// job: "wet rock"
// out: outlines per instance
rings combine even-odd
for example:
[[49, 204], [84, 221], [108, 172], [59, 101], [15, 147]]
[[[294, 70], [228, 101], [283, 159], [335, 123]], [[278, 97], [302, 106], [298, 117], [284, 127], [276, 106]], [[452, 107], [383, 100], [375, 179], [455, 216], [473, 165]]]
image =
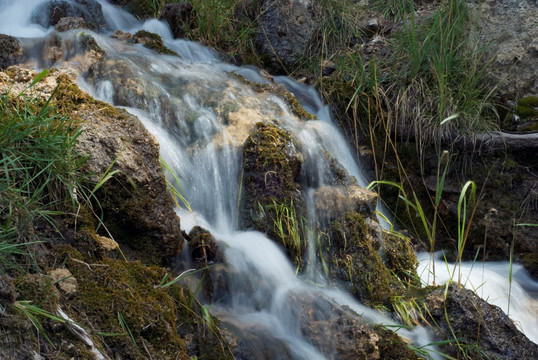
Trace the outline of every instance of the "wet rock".
[[309, 0], [302, 0], [298, 1], [288, 0], [281, 0], [277, 1], [269, 0], [264, 0], [261, 6], [256, 33], [255, 40], [262, 53], [266, 55], [271, 59], [268, 65], [276, 70], [284, 71], [298, 61], [305, 53], [319, 25], [320, 20], [316, 16], [313, 3]]
[[538, 55], [538, 28], [535, 21], [538, 17], [538, 7], [534, 1], [508, 0], [470, 0], [468, 4], [478, 25], [477, 31], [479, 38], [478, 46], [486, 49], [484, 60], [487, 64], [486, 75], [494, 85], [499, 85], [501, 93], [513, 98], [525, 95], [538, 95], [538, 75], [536, 71], [536, 59]]
[[[293, 261], [297, 263], [301, 261], [305, 243], [300, 238], [300, 222], [305, 213], [303, 208], [304, 204], [298, 185], [295, 180], [299, 174], [302, 161], [302, 157], [290, 135], [276, 126], [260, 122], [256, 124], [256, 128], [246, 140], [243, 149], [243, 179], [241, 205], [241, 220], [243, 228], [252, 228], [268, 234], [269, 237], [283, 245]], [[283, 225], [283, 231], [278, 231], [279, 223]]]
[[209, 231], [204, 229], [199, 226], [195, 226], [189, 233], [190, 240], [189, 241], [189, 246], [193, 260], [198, 261], [202, 261], [206, 263], [210, 263], [217, 260], [218, 246], [214, 238]]
[[134, 34], [131, 40], [135, 43], [138, 43], [149, 49], [156, 51], [158, 53], [163, 54], [174, 55], [178, 56], [178, 54], [165, 46], [163, 42], [161, 37], [157, 34], [151, 33], [144, 30], [140, 30]]
[[300, 328], [303, 335], [311, 341], [313, 345], [323, 353], [336, 359], [343, 360], [370, 359], [418, 359], [419, 357], [410, 350], [400, 337], [392, 332], [381, 328], [374, 328], [363, 318], [348, 308], [335, 305], [321, 295], [302, 302], [296, 306], [299, 313]]
[[329, 273], [332, 278], [341, 280], [350, 292], [356, 296], [363, 303], [370, 306], [379, 305], [390, 307], [395, 297], [403, 294], [405, 288], [391, 273], [385, 264], [380, 254], [382, 239], [375, 235], [375, 226], [369, 226], [365, 218], [356, 212], [347, 211], [344, 216], [331, 221], [330, 226], [326, 231], [328, 238], [325, 255]]
[[11, 65], [13, 65], [22, 60], [23, 54], [21, 43], [15, 38], [11, 36], [0, 34], [0, 70], [4, 70]]
[[[82, 131], [75, 149], [82, 154], [90, 156], [83, 169], [92, 176], [88, 179], [95, 184], [103, 180], [107, 171], [118, 171], [94, 194], [100, 203], [95, 205], [96, 212], [103, 211], [104, 224], [127, 255], [145, 260], [149, 263], [161, 263], [179, 254], [183, 245], [179, 219], [173, 209], [172, 201], [168, 193], [165, 180], [159, 160], [159, 145], [156, 140], [143, 126], [137, 118], [122, 110], [116, 109], [107, 104], [95, 100], [79, 89], [71, 76], [56, 70], [31, 89], [46, 100], [55, 88], [60, 83], [53, 102], [61, 114], [68, 114], [75, 121], [80, 122]], [[38, 73], [21, 68], [9, 67], [9, 74], [11, 78], [13, 90], [24, 89]]]
[[69, 17], [82, 17], [90, 29], [98, 30], [103, 23], [104, 25], [104, 19], [101, 4], [95, 0], [75, 0], [71, 1], [63, 0], [53, 0], [42, 3], [32, 14], [31, 21], [44, 27], [55, 26], [62, 18]]
[[187, 33], [194, 25], [194, 19], [195, 15], [193, 10], [193, 6], [187, 2], [178, 3], [166, 4], [163, 8], [161, 15], [161, 20], [165, 20], [169, 25], [172, 32], [174, 38], [182, 38], [186, 37]]
[[127, 40], [131, 39], [133, 35], [132, 34], [127, 32], [127, 33], [120, 30], [117, 30], [109, 37], [120, 40]]
[[61, 18], [55, 26], [55, 30], [59, 32], [64, 32], [72, 29], [85, 28], [89, 28], [82, 17], [63, 17], [65, 18]]
[[511, 320], [499, 307], [492, 305], [481, 299], [472, 291], [452, 285], [448, 289], [445, 297], [445, 288], [435, 288], [425, 297], [425, 301], [429, 316], [437, 326], [436, 330], [442, 338], [447, 339], [457, 338], [459, 342], [446, 345], [444, 350], [453, 356], [457, 357], [461, 354], [458, 350], [459, 346], [467, 350], [466, 355], [472, 358], [486, 358], [494, 360], [507, 359], [538, 359], [538, 345], [532, 342], [523, 334], [519, 331]]

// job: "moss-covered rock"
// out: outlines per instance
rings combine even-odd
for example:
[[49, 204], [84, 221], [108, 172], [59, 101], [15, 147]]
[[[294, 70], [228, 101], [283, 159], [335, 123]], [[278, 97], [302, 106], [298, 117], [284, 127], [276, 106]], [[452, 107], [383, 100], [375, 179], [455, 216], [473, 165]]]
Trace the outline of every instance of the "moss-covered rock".
[[134, 34], [132, 38], [132, 42], [141, 44], [145, 47], [152, 50], [160, 54], [174, 55], [179, 56], [177, 53], [171, 50], [165, 46], [161, 37], [157, 34], [153, 33], [143, 30], [140, 30]]
[[302, 157], [298, 150], [292, 137], [285, 131], [273, 125], [261, 123], [256, 124], [256, 129], [247, 139], [243, 147], [243, 172], [241, 202], [241, 220], [243, 228], [252, 228], [265, 233], [274, 240], [282, 244], [294, 262], [300, 264], [306, 244], [302, 235], [303, 230], [300, 223], [305, 215], [303, 208], [304, 202], [296, 179], [299, 174], [302, 161]]
[[359, 213], [348, 211], [341, 219], [332, 221], [329, 231], [330, 244], [327, 251], [327, 255], [331, 275], [344, 282], [351, 293], [364, 303], [371, 306], [379, 305], [390, 307], [394, 297], [400, 295], [404, 292], [404, 288], [391, 273], [384, 263], [379, 252], [381, 244], [370, 235], [368, 226], [365, 220]]

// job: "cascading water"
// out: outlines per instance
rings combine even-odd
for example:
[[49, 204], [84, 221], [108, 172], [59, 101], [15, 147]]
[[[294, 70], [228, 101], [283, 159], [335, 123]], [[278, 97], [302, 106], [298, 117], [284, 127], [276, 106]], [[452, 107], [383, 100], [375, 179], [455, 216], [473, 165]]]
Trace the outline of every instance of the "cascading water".
[[[187, 232], [196, 225], [202, 226], [227, 245], [226, 260], [229, 276], [228, 284], [229, 292], [211, 310], [229, 326], [239, 328], [261, 359], [325, 359], [333, 356], [330, 347], [322, 353], [302, 334], [300, 309], [306, 304], [316, 312], [318, 318], [332, 318], [334, 309], [350, 309], [372, 322], [394, 325], [393, 321], [360, 304], [338, 289], [310, 285], [302, 280], [319, 281], [321, 273], [312, 259], [303, 278], [297, 277], [289, 261], [279, 248], [261, 233], [238, 231], [238, 202], [242, 164], [240, 148], [257, 121], [270, 121], [292, 133], [299, 143], [304, 161], [302, 177], [308, 192], [331, 182], [330, 166], [326, 152], [363, 186], [367, 184], [342, 135], [332, 123], [328, 107], [324, 105], [314, 89], [285, 77], [274, 77], [273, 81], [283, 85], [296, 96], [306, 110], [317, 117], [319, 121], [302, 121], [295, 116], [285, 101], [270, 92], [257, 92], [250, 83], [271, 84], [257, 69], [235, 66], [221, 62], [214, 51], [192, 42], [173, 39], [168, 26], [154, 19], [143, 23], [103, 1], [99, 1], [103, 7], [105, 21], [110, 29], [132, 32], [142, 28], [161, 35], [167, 47], [181, 56], [158, 55], [138, 45], [129, 45], [89, 31], [107, 55], [107, 59], [88, 69], [83, 63], [67, 59], [63, 65], [77, 68], [80, 72], [78, 80], [81, 86], [97, 98], [125, 108], [139, 118], [160, 143], [162, 156], [180, 180], [193, 210], [177, 209]], [[34, 0], [25, 2], [0, 1], [0, 32], [15, 36], [41, 38], [53, 31], [37, 25], [29, 25], [31, 13], [42, 1]], [[523, 287], [513, 294], [511, 316], [522, 324], [522, 329], [534, 342], [538, 341], [537, 306], [535, 297], [538, 285], [522, 276]], [[431, 341], [424, 329], [409, 331], [401, 329], [400, 333], [421, 345]], [[534, 317], [524, 312], [518, 301], [533, 307]], [[46, 66], [39, 58], [34, 67]], [[59, 36], [73, 37], [76, 30]], [[315, 258], [311, 244], [309, 259]], [[488, 282], [497, 272], [485, 277]], [[498, 265], [486, 264], [488, 270]]]

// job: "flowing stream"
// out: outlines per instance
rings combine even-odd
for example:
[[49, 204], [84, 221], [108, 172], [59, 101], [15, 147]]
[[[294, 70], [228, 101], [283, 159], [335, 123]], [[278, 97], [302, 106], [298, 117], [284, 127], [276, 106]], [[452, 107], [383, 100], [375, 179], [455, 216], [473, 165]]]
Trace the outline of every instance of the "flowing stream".
[[[75, 57], [65, 60], [64, 64], [80, 69], [79, 84], [96, 98], [124, 108], [138, 117], [150, 132], [156, 136], [161, 146], [161, 155], [174, 171], [193, 210], [177, 209], [184, 231], [189, 232], [196, 224], [206, 228], [219, 240], [226, 244], [226, 264], [229, 276], [229, 292], [210, 309], [230, 327], [239, 329], [260, 359], [331, 359], [331, 350], [320, 353], [302, 333], [297, 309], [308, 303], [317, 313], [319, 319], [330, 318], [332, 309], [348, 309], [375, 324], [398, 325], [395, 321], [359, 303], [344, 292], [326, 285], [319, 286], [323, 279], [315, 261], [310, 261], [304, 275], [298, 277], [286, 256], [276, 244], [259, 232], [238, 230], [238, 204], [242, 163], [241, 146], [257, 121], [269, 121], [290, 132], [297, 139], [304, 161], [302, 178], [306, 180], [305, 188], [314, 189], [332, 182], [328, 153], [362, 186], [367, 184], [344, 138], [332, 122], [329, 111], [314, 89], [284, 77], [274, 77], [273, 81], [283, 85], [296, 96], [306, 110], [317, 117], [319, 121], [302, 121], [295, 116], [285, 101], [273, 93], [256, 91], [251, 83], [269, 84], [269, 80], [255, 68], [234, 66], [221, 61], [215, 52], [194, 42], [173, 39], [167, 25], [156, 20], [142, 22], [104, 1], [100, 1], [109, 30], [102, 35], [84, 30], [93, 36], [107, 55], [106, 59], [88, 70], [83, 61]], [[53, 30], [31, 23], [32, 10], [44, 2], [40, 0], [13, 1], [0, 0], [0, 32], [18, 37], [29, 48]], [[512, 289], [510, 315], [532, 341], [538, 342], [537, 284], [518, 266]], [[496, 299], [507, 299], [506, 264], [475, 264], [473, 273], [480, 278], [467, 281], [468, 286], [479, 288], [476, 293], [506, 309], [508, 304], [498, 303]], [[140, 45], [129, 45], [106, 36], [118, 29], [133, 33], [140, 28], [159, 34], [167, 46], [181, 56], [158, 55]], [[398, 333], [420, 345], [433, 341], [424, 328], [410, 330], [400, 329]], [[51, 66], [46, 59], [37, 58], [32, 66], [39, 68]], [[64, 38], [74, 37], [79, 31], [74, 30], [58, 35]], [[422, 269], [428, 268], [426, 260], [420, 263]], [[447, 281], [438, 273], [438, 282]], [[491, 283], [494, 289], [492, 294], [487, 289]]]

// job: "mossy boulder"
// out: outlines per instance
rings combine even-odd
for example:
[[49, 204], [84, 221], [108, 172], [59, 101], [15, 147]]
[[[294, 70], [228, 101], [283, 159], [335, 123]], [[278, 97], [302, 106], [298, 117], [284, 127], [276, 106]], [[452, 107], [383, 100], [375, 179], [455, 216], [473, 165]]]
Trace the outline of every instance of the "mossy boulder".
[[174, 55], [178, 56], [178, 54], [165, 46], [161, 37], [157, 34], [149, 32], [145, 30], [140, 30], [134, 34], [131, 40], [135, 43], [141, 44], [145, 47], [154, 51], [160, 54]]
[[282, 244], [292, 260], [297, 264], [301, 261], [303, 252], [306, 245], [301, 234], [302, 230], [300, 226], [301, 219], [305, 217], [304, 200], [299, 189], [299, 184], [295, 181], [301, 169], [302, 157], [292, 137], [285, 131], [271, 124], [258, 122], [254, 130], [247, 139], [243, 147], [243, 175], [240, 213], [242, 227], [246, 229], [254, 229], [265, 233], [272, 239]]
[[348, 211], [344, 216], [337, 220], [332, 220], [328, 233], [330, 241], [326, 253], [326, 261], [329, 265], [329, 271], [331, 276], [344, 282], [348, 290], [366, 305], [374, 306], [378, 305], [390, 307], [394, 298], [404, 293], [404, 286], [392, 274], [384, 263], [379, 251], [381, 246], [380, 241], [371, 235], [366, 220], [359, 213]]
[[[54, 70], [44, 79], [28, 91], [29, 95], [34, 94], [46, 101], [54, 89], [58, 86], [53, 102], [59, 112], [70, 117], [74, 121], [80, 125], [82, 131], [75, 148], [78, 153], [89, 157], [84, 166], [84, 171], [89, 174], [85, 198], [80, 197], [80, 202], [94, 201], [93, 208], [95, 218], [103, 218], [104, 226], [100, 226], [101, 235], [112, 236], [120, 245], [127, 256], [144, 260], [150, 263], [164, 263], [181, 252], [183, 244], [179, 219], [174, 211], [172, 200], [167, 191], [166, 183], [159, 160], [159, 145], [154, 137], [148, 133], [139, 120], [126, 112], [94, 99], [79, 89], [69, 72]], [[13, 94], [22, 91], [37, 76], [37, 72], [16, 67], [10, 67], [6, 73], [10, 78]], [[102, 186], [91, 197], [89, 193], [99, 182]], [[84, 189], [78, 189], [81, 197]], [[115, 176], [107, 177], [107, 173]]]

